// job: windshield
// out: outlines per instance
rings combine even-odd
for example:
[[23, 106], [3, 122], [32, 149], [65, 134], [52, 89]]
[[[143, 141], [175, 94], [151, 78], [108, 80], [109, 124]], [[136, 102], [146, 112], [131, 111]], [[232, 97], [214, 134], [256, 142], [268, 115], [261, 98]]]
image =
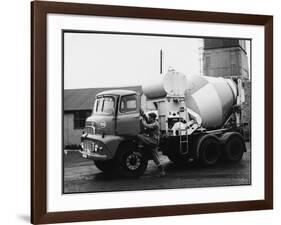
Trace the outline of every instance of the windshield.
[[112, 114], [114, 112], [115, 102], [115, 98], [110, 96], [106, 96], [102, 97], [97, 97], [94, 104], [93, 110], [93, 114]]

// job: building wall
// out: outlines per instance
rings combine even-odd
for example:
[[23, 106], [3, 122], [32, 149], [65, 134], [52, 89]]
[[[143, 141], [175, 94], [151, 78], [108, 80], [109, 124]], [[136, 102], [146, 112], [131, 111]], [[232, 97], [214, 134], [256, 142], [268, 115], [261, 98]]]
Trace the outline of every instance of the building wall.
[[209, 76], [220, 77], [225, 76], [223, 77], [236, 76], [241, 76], [245, 78], [248, 78], [248, 67], [247, 56], [244, 51], [239, 47], [232, 47], [228, 48], [208, 49], [204, 49], [203, 56], [203, 69], [204, 75]]
[[80, 138], [82, 134], [83, 130], [84, 129], [74, 129], [74, 113], [66, 113], [65, 111], [64, 116], [64, 146], [80, 145]]
[[245, 80], [244, 83], [245, 98], [245, 102], [242, 105], [242, 115], [241, 122], [247, 124], [245, 128], [245, 135], [246, 139], [249, 139], [251, 134], [251, 81], [247, 80]]

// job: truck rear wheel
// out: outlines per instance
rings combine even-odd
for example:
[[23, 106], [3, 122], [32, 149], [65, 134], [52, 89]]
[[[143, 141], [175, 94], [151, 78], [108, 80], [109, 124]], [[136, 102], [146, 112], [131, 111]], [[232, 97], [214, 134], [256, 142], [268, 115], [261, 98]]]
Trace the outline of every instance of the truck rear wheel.
[[225, 159], [230, 162], [236, 162], [240, 161], [245, 151], [245, 143], [243, 139], [240, 135], [234, 133], [233, 135], [230, 135], [223, 146], [225, 155]]
[[205, 166], [212, 166], [216, 164], [219, 160], [221, 155], [221, 148], [219, 140], [214, 136], [212, 135], [205, 135], [200, 138], [198, 143], [199, 153], [199, 162]]
[[147, 167], [148, 161], [147, 157], [142, 152], [136, 151], [136, 147], [132, 144], [124, 144], [120, 146], [116, 156], [116, 168], [119, 175], [126, 178], [137, 178], [143, 175]]
[[100, 170], [103, 172], [108, 173], [110, 173], [114, 171], [114, 165], [112, 160], [106, 161], [95, 161], [94, 159], [95, 166]]

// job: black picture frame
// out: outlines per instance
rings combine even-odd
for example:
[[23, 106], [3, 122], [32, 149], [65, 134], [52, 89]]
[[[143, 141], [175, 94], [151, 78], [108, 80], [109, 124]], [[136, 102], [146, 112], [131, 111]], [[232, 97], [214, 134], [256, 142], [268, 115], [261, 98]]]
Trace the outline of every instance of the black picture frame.
[[[271, 209], [273, 208], [273, 17], [265, 15], [257, 15], [226, 13], [193, 11], [168, 9], [115, 6], [54, 2], [35, 1], [31, 3], [31, 118], [31, 222], [35, 224], [100, 220], [146, 217], [167, 216], [208, 213]], [[240, 24], [259, 25], [264, 26], [265, 48], [264, 64], [265, 68], [264, 74], [265, 100], [264, 112], [265, 114], [265, 124], [264, 169], [264, 181], [265, 199], [259, 200], [197, 204], [191, 204], [160, 206], [104, 209], [57, 212], [47, 212], [47, 183], [46, 179], [47, 165], [46, 161], [47, 141], [46, 135], [47, 133], [47, 97], [46, 93], [47, 87], [47, 75], [46, 71], [47, 49], [47, 14], [52, 13], [80, 15], [109, 16], [114, 17], [156, 19], [164, 20], [191, 21], [220, 23], [231, 24]]]

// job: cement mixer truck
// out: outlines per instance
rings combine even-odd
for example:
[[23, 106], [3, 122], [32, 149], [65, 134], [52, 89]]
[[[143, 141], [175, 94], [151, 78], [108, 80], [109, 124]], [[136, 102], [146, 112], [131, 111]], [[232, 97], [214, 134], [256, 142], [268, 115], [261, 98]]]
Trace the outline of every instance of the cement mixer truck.
[[[218, 77], [210, 77], [185, 75], [174, 70], [169, 70], [165, 76], [142, 86], [143, 93], [146, 97], [146, 104], [152, 106], [157, 113], [161, 132], [159, 150], [173, 162], [182, 165], [187, 165], [191, 163], [200, 163], [204, 166], [212, 166], [223, 160], [233, 163], [240, 161], [246, 149], [243, 134], [243, 126], [241, 122], [241, 105], [244, 100], [243, 80], [235, 76], [230, 79]], [[86, 121], [85, 131], [81, 138], [81, 153], [83, 157], [94, 161], [97, 168], [106, 173], [115, 173], [124, 177], [136, 178], [141, 176], [145, 172], [148, 162], [151, 158], [149, 149], [137, 149], [137, 135], [143, 131], [140, 122], [141, 100], [141, 94], [130, 90], [109, 90], [96, 94], [92, 114]]]

